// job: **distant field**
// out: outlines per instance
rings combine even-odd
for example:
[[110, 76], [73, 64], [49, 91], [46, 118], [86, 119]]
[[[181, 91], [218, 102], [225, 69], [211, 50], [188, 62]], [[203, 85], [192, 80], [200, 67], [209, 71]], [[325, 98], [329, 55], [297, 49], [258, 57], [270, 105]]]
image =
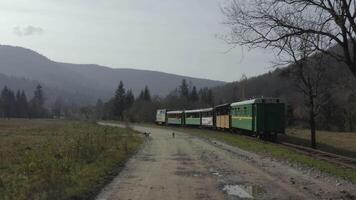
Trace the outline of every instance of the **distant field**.
[[[337, 132], [317, 131], [316, 135], [317, 141], [317, 145], [318, 149], [342, 155], [351, 157], [356, 158], [356, 132], [351, 133], [349, 132]], [[291, 142], [292, 143], [299, 144], [307, 146], [310, 146], [310, 131], [306, 129], [288, 129], [285, 136], [281, 135], [279, 138], [283, 141]]]
[[36, 199], [51, 199], [55, 200], [64, 199], [87, 199], [103, 185], [113, 174], [117, 173], [120, 167], [125, 162], [129, 155], [136, 151], [143, 140], [133, 130], [99, 126], [93, 123], [70, 121], [48, 120], [0, 120], [0, 199], [11, 199], [15, 200]]

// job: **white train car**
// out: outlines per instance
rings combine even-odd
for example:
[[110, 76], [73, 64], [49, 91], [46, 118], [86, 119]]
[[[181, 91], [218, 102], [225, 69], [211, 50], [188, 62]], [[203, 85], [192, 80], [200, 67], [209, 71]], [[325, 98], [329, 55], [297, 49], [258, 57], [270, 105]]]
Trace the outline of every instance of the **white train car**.
[[214, 125], [214, 115], [213, 108], [205, 108], [207, 109], [202, 109], [200, 110], [201, 116], [201, 125], [207, 127], [213, 127]]
[[166, 118], [167, 114], [166, 116], [167, 110], [165, 109], [159, 109], [158, 111], [157, 109], [156, 116], [156, 123], [160, 125], [166, 124]]

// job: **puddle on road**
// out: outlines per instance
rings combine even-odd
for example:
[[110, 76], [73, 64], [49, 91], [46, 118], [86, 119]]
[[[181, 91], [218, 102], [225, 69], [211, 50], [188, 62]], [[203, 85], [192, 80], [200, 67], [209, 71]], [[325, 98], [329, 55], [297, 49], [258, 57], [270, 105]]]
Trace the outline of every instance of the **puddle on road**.
[[249, 185], [226, 185], [223, 187], [223, 191], [224, 191], [229, 195], [238, 197], [242, 199], [254, 199], [254, 195], [256, 192], [257, 188], [253, 186]]

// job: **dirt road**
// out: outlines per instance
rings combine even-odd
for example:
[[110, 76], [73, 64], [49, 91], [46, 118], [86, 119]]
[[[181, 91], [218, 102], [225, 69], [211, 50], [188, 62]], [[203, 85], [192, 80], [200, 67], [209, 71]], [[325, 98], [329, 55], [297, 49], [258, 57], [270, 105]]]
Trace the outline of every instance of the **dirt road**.
[[151, 136], [142, 149], [132, 158], [128, 162], [125, 168], [114, 181], [105, 188], [97, 198], [97, 200], [173, 200], [210, 199], [214, 200], [225, 199], [350, 199], [355, 199], [356, 187], [350, 183], [325, 176], [311, 170], [301, 169], [267, 158], [215, 141], [209, 141], [180, 132], [176, 132], [175, 138], [171, 137], [173, 132], [166, 129], [137, 127], [135, 129], [141, 132], [150, 132]]

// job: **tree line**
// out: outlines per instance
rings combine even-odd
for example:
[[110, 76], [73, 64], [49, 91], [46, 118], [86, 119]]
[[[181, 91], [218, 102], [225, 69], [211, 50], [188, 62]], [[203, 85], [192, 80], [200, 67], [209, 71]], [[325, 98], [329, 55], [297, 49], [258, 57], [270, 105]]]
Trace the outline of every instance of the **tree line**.
[[214, 106], [214, 97], [212, 89], [204, 88], [198, 89], [190, 83], [189, 84], [184, 78], [179, 86], [165, 97], [152, 96], [148, 86], [145, 86], [136, 97], [134, 95], [131, 89], [126, 89], [122, 81], [119, 82], [118, 86], [113, 95], [109, 100], [105, 102], [99, 98], [95, 106], [87, 106], [80, 108], [80, 113], [82, 118], [90, 119], [113, 120], [136, 122], [154, 122], [155, 118], [156, 110], [160, 108], [177, 109], [181, 110], [186, 109], [190, 109]]
[[18, 90], [15, 92], [10, 88], [6, 86], [2, 89], [0, 97], [0, 117], [3, 118], [44, 118], [48, 117], [48, 111], [44, 106], [45, 100], [43, 91], [41, 85], [38, 85], [35, 90], [32, 98], [29, 100], [23, 90]]

